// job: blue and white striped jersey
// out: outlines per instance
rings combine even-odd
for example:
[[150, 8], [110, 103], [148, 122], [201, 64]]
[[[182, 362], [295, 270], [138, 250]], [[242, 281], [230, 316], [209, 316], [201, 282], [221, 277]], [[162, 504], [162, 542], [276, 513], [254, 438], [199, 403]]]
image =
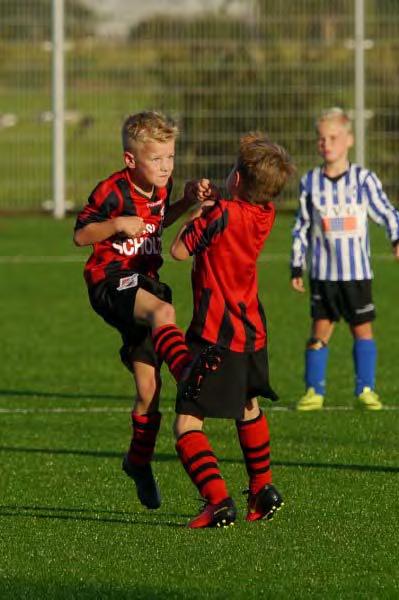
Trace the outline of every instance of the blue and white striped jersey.
[[321, 167], [311, 170], [301, 179], [299, 207], [292, 235], [291, 268], [293, 275], [302, 273], [307, 263], [311, 278], [319, 280], [342, 281], [371, 279], [373, 275], [370, 264], [370, 243], [368, 229], [368, 217], [378, 224], [384, 227], [391, 242], [399, 241], [399, 213], [389, 201], [379, 180], [374, 173], [355, 164], [351, 164], [348, 170], [338, 178], [332, 179], [325, 175]]

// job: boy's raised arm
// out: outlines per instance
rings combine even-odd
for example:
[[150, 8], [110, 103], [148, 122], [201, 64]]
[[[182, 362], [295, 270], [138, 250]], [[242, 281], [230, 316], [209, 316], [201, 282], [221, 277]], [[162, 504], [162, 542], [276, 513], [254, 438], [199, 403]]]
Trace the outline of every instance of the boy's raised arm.
[[188, 225], [196, 218], [201, 215], [202, 211], [201, 207], [191, 211], [191, 212], [184, 224], [179, 230], [174, 239], [171, 246], [170, 251], [171, 256], [176, 260], [185, 260], [191, 256], [185, 244], [181, 238], [183, 234], [186, 230]]
[[187, 229], [188, 226], [196, 219], [207, 213], [206, 212], [216, 203], [212, 200], [203, 200], [201, 204], [191, 211], [186, 221], [177, 234], [172, 243], [171, 247], [170, 252], [172, 256], [175, 260], [186, 260], [191, 254], [182, 238], [183, 235]]
[[[213, 202], [220, 198], [220, 193], [217, 187], [211, 183], [208, 179], [197, 180], [187, 182], [185, 186], [183, 198], [170, 206], [165, 217], [164, 226], [167, 227], [171, 225], [191, 207], [195, 205], [198, 202]], [[194, 220], [192, 214], [189, 221]], [[200, 211], [197, 216], [202, 213]]]
[[75, 230], [74, 237], [74, 243], [78, 246], [84, 246], [103, 241], [119, 233], [123, 233], [132, 238], [139, 236], [145, 231], [145, 225], [143, 220], [141, 217], [131, 216], [124, 216], [106, 220], [102, 222], [95, 222], [89, 223], [83, 227]]
[[197, 183], [196, 181], [191, 181], [186, 183], [184, 190], [183, 198], [176, 202], [170, 205], [167, 211], [164, 221], [164, 227], [167, 227], [171, 225], [178, 219], [191, 207], [196, 204], [198, 200]]

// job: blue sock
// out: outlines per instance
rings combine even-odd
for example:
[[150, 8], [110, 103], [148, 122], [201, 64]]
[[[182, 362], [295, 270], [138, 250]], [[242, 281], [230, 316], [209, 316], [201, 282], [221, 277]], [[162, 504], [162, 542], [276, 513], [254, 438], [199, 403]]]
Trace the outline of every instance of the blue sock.
[[363, 391], [364, 387], [368, 387], [373, 390], [375, 386], [375, 381], [376, 359], [377, 353], [375, 339], [355, 339], [353, 346], [353, 357], [356, 377], [355, 388], [355, 395], [359, 395]]
[[313, 387], [317, 394], [325, 395], [325, 379], [328, 356], [328, 346], [324, 346], [318, 349], [307, 348], [305, 354], [305, 378], [306, 388]]

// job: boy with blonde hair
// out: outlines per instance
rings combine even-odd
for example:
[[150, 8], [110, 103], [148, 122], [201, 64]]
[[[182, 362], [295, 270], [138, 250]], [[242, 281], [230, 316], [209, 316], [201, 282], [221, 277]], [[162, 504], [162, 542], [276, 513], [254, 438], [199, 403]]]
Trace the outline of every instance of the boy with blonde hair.
[[[159, 508], [161, 500], [158, 486], [153, 476], [151, 463], [161, 419], [159, 400], [161, 387], [160, 364], [151, 340], [151, 327], [165, 320], [174, 322], [175, 314], [171, 302], [171, 289], [159, 280], [158, 271], [162, 264], [161, 236], [163, 228], [173, 223], [195, 200], [187, 185], [183, 199], [170, 205], [176, 138], [179, 130], [173, 120], [157, 112], [147, 111], [128, 116], [123, 125], [122, 132], [123, 155], [125, 167], [99, 183], [91, 194], [87, 204], [77, 217], [74, 240], [77, 246], [93, 245], [93, 251], [86, 264], [84, 274], [92, 307], [106, 322], [120, 332], [123, 343], [120, 352], [121, 360], [134, 376], [137, 394], [132, 413], [133, 434], [130, 447], [123, 461], [123, 470], [134, 480], [140, 502], [151, 509]], [[191, 359], [187, 347], [181, 343], [184, 353], [178, 367], [182, 370]], [[176, 365], [176, 376], [181, 375]]]
[[318, 151], [324, 164], [309, 171], [301, 180], [299, 207], [292, 236], [291, 273], [293, 290], [304, 293], [303, 272], [308, 258], [310, 283], [312, 327], [311, 336], [306, 345], [305, 375], [306, 393], [297, 404], [297, 409], [304, 411], [321, 409], [324, 403], [328, 345], [335, 324], [342, 316], [349, 325], [353, 338], [353, 356], [355, 372], [355, 394], [358, 404], [365, 409], [378, 410], [383, 406], [375, 390], [376, 345], [373, 337], [372, 322], [376, 317], [371, 290], [372, 271], [370, 264], [370, 245], [368, 229], [368, 217], [378, 224], [384, 226], [392, 245], [395, 257], [399, 260], [399, 213], [389, 201], [377, 176], [369, 170], [349, 162], [348, 153], [354, 142], [350, 118], [341, 108], [335, 107], [322, 112], [316, 123]]
[[[199, 384], [181, 388], [177, 396], [175, 430], [177, 451], [183, 466], [204, 500], [204, 509], [189, 524], [189, 528], [224, 527], [234, 523], [236, 516], [235, 506], [220, 472], [216, 456], [203, 429], [205, 417], [235, 419], [239, 441], [243, 452], [249, 478], [247, 521], [270, 519], [282, 504], [282, 498], [272, 483], [269, 448], [270, 440], [267, 419], [260, 409], [256, 397], [260, 395], [273, 400], [277, 397], [269, 385], [266, 324], [265, 314], [258, 295], [256, 261], [273, 225], [275, 214], [273, 200], [281, 191], [293, 171], [291, 159], [283, 148], [269, 141], [264, 134], [257, 132], [242, 136], [236, 164], [227, 178], [227, 189], [232, 199], [224, 199], [208, 180], [200, 180], [197, 189], [200, 199], [207, 200], [181, 228], [172, 245], [171, 252], [176, 261], [194, 256], [192, 275], [193, 295], [193, 317], [185, 337], [194, 358], [215, 347], [221, 352], [221, 362], [215, 369], [207, 372]], [[168, 349], [168, 340], [176, 334], [175, 325], [166, 324], [152, 331], [155, 348], [161, 358]]]

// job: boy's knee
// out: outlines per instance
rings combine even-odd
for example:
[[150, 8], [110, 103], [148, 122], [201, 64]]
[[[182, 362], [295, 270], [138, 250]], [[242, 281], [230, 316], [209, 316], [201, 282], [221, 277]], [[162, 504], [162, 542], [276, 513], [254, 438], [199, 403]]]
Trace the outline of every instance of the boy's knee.
[[373, 339], [373, 334], [372, 323], [370, 322], [360, 324], [356, 325], [351, 325], [351, 331], [353, 336], [355, 340], [360, 339]]
[[157, 378], [150, 378], [143, 380], [139, 380], [138, 381], [136, 377], [137, 401], [146, 406], [154, 402], [158, 401], [160, 393], [161, 384], [161, 380]]
[[242, 420], [243, 421], [251, 420], [255, 418], [259, 415], [260, 410], [257, 398], [252, 398], [248, 400], [247, 401], [245, 405], [244, 414]]
[[185, 415], [177, 414], [173, 427], [174, 436], [176, 440], [180, 437], [185, 433], [189, 431], [202, 431], [203, 424], [203, 420], [198, 418], [191, 415]]
[[176, 319], [175, 309], [172, 305], [166, 302], [160, 302], [156, 308], [154, 312], [153, 318], [154, 324], [153, 322], [154, 327], [158, 327], [164, 324], [171, 323], [175, 323]]

